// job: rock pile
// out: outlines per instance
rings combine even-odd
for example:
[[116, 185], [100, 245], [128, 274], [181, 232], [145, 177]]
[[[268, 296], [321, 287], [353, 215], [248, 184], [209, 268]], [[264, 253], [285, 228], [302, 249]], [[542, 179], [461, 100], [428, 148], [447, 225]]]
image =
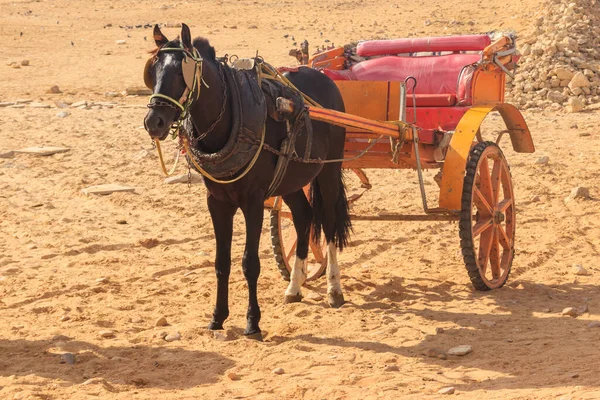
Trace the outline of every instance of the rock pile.
[[519, 38], [518, 45], [522, 56], [515, 79], [507, 85], [507, 100], [523, 108], [537, 107], [542, 108], [551, 107], [557, 109], [563, 107], [568, 112], [579, 112], [587, 105], [600, 102], [600, 0], [548, 0], [541, 5], [539, 17], [534, 21], [535, 29], [531, 35]]

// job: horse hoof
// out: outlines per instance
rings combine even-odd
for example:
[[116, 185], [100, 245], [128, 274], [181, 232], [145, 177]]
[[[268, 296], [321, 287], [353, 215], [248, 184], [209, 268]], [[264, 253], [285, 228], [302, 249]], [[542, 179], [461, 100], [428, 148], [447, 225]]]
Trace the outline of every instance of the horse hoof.
[[212, 331], [215, 330], [223, 330], [223, 323], [222, 323], [215, 321], [211, 321], [211, 322], [208, 327], [208, 329]]
[[301, 302], [302, 298], [303, 298], [301, 294], [297, 294], [299, 295], [285, 295], [284, 299], [284, 303], [286, 304], [293, 303]]
[[333, 308], [340, 308], [345, 302], [343, 294], [341, 292], [339, 293], [329, 293], [328, 296], [328, 301], [329, 305]]
[[262, 342], [263, 340], [262, 332], [259, 330], [257, 331], [245, 331], [244, 334], [246, 338]]

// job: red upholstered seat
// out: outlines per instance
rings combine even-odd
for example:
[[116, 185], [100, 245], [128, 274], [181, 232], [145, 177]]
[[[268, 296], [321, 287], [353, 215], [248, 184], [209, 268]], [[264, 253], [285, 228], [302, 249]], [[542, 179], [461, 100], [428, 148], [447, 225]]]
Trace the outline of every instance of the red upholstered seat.
[[362, 57], [369, 57], [379, 55], [391, 55], [407, 53], [426, 52], [457, 51], [480, 51], [491, 44], [491, 38], [487, 35], [465, 35], [461, 36], [430, 37], [422, 38], [408, 38], [389, 40], [377, 40], [361, 42], [357, 46], [357, 54]]
[[[351, 74], [346, 74], [351, 80], [372, 81], [403, 81], [411, 75], [417, 79], [416, 94], [458, 94], [458, 83], [459, 75], [464, 67], [479, 61], [481, 56], [477, 54], [451, 54], [442, 56], [408, 57], [389, 56], [363, 61], [351, 67]], [[338, 73], [346, 71], [334, 71]]]
[[[456, 96], [453, 94], [416, 94], [415, 98], [416, 102], [416, 107], [447, 107], [454, 106], [457, 100]], [[413, 99], [412, 95], [407, 95], [407, 107], [413, 107]]]

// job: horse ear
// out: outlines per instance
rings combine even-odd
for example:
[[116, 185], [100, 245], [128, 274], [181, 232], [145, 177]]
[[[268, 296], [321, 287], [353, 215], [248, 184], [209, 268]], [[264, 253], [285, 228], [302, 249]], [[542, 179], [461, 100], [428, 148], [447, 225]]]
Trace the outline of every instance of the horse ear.
[[192, 43], [190, 30], [188, 26], [184, 23], [182, 23], [181, 34], [181, 38], [183, 46], [185, 49], [190, 50], [192, 49]]
[[154, 27], [153, 35], [155, 42], [158, 47], [162, 47], [164, 45], [168, 42], [168, 39], [164, 36], [159, 27], [157, 23]]

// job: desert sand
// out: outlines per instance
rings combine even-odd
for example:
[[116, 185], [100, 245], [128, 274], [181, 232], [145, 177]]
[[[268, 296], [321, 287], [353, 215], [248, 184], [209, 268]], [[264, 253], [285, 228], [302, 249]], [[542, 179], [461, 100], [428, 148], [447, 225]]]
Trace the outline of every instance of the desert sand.
[[[461, 1], [456, 3], [428, 0], [416, 3], [373, 1], [195, 1], [174, 3], [150, 1], [0, 1], [0, 103], [28, 100], [48, 106], [0, 107], [0, 153], [35, 146], [67, 147], [69, 151], [45, 157], [19, 153], [0, 159], [0, 399], [361, 399], [444, 398], [437, 390], [452, 386], [460, 398], [514, 399], [600, 399], [600, 327], [588, 327], [600, 318], [600, 221], [600, 155], [599, 108], [590, 107], [580, 114], [534, 110], [524, 112], [537, 148], [536, 154], [516, 154], [506, 139], [502, 145], [511, 166], [517, 202], [517, 251], [508, 285], [487, 293], [473, 291], [461, 259], [457, 223], [417, 223], [355, 222], [351, 245], [339, 257], [347, 304], [336, 310], [327, 307], [325, 279], [306, 285], [303, 303], [283, 305], [284, 287], [272, 255], [267, 217], [261, 243], [262, 273], [258, 284], [264, 342], [243, 338], [248, 293], [240, 265], [244, 240], [242, 215], [236, 217], [230, 297], [231, 315], [221, 336], [206, 331], [215, 298], [214, 239], [202, 184], [166, 185], [143, 123], [147, 97], [118, 95], [127, 87], [143, 85], [142, 69], [152, 44], [151, 23], [169, 24], [162, 30], [170, 39], [180, 32], [175, 23], [188, 22], [194, 35], [207, 36], [220, 54], [253, 55], [257, 52], [274, 65], [294, 64], [287, 51], [306, 38], [313, 46], [372, 38], [475, 33], [511, 29], [520, 34], [528, 32], [540, 2]], [[374, 185], [353, 207], [353, 213], [420, 212], [420, 199], [415, 171], [367, 171]], [[136, 190], [104, 196], [86, 195], [80, 190], [105, 183], [130, 186]], [[440, 359], [425, 355], [433, 348], [445, 351], [459, 345], [472, 345], [472, 353]], [[588, 187], [591, 199], [563, 201], [576, 186]], [[426, 173], [430, 195], [435, 196], [434, 172]], [[489, 120], [483, 135], [498, 128], [498, 116]], [[567, 306], [581, 311], [578, 317], [560, 315]], [[75, 355], [74, 363], [60, 363], [64, 352]], [[163, 333], [181, 335], [180, 340], [165, 342]], [[358, 190], [356, 179], [348, 178], [349, 192]], [[30, 65], [15, 68], [5, 64], [28, 60]], [[574, 265], [583, 265], [588, 275], [576, 275]], [[534, 164], [543, 155], [550, 157], [548, 164]], [[160, 317], [166, 318], [167, 326], [154, 326]], [[56, 84], [61, 93], [46, 93]], [[87, 101], [80, 109], [67, 105]]]

